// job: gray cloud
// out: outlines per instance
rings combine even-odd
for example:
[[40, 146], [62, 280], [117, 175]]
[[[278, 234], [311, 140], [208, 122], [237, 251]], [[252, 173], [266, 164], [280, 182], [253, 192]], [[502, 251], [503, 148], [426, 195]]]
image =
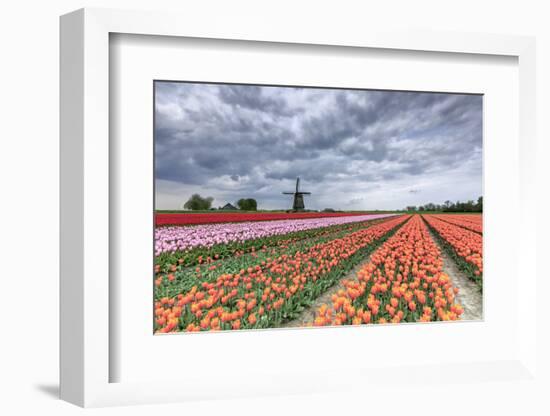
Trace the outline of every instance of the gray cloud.
[[193, 191], [213, 196], [217, 206], [246, 196], [257, 199], [261, 208], [286, 208], [290, 206], [290, 199], [280, 192], [293, 190], [295, 178], [299, 176], [305, 189], [313, 193], [306, 197], [306, 207], [320, 209], [327, 207], [346, 209], [398, 209], [410, 204], [437, 203], [447, 200], [473, 199], [482, 194], [482, 97], [474, 95], [252, 86], [156, 82], [155, 160], [156, 208], [178, 208]]

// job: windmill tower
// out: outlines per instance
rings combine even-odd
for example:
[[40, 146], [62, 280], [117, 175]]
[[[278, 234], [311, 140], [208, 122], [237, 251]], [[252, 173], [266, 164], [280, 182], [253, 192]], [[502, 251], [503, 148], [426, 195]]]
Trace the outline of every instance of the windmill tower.
[[303, 211], [305, 208], [304, 202], [303, 195], [310, 195], [311, 193], [312, 192], [308, 192], [300, 191], [299, 188], [300, 178], [298, 177], [296, 181], [296, 188], [295, 192], [283, 192], [283, 194], [288, 195], [294, 195], [293, 205], [292, 210], [295, 211]]

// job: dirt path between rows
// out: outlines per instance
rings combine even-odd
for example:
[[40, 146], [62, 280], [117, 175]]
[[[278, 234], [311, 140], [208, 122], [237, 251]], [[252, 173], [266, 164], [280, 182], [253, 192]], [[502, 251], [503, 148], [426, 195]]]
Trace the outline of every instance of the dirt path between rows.
[[479, 320], [483, 319], [483, 308], [482, 295], [476, 283], [471, 280], [460, 270], [455, 262], [439, 244], [432, 231], [428, 228], [433, 241], [439, 248], [443, 262], [443, 271], [451, 278], [452, 284], [460, 290], [457, 296], [457, 302], [463, 307], [464, 311], [461, 317], [461, 320]]
[[341, 289], [346, 289], [342, 283], [343, 280], [357, 281], [358, 279], [357, 272], [370, 261], [370, 255], [359, 263], [345, 276], [338, 282], [316, 299], [312, 305], [304, 310], [299, 317], [282, 325], [281, 328], [287, 328], [304, 327], [308, 323], [313, 322], [317, 311], [321, 305], [326, 304], [331, 305], [331, 296]]

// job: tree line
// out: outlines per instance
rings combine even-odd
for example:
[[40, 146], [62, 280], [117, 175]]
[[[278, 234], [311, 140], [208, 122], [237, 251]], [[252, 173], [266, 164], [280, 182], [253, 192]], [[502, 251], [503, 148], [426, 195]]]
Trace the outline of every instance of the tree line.
[[[185, 203], [183, 206], [184, 209], [195, 210], [208, 210], [212, 209], [212, 203], [214, 199], [213, 197], [203, 197], [199, 194], [193, 194]], [[257, 200], [250, 198], [241, 198], [236, 203], [237, 207], [241, 210], [252, 211], [257, 211]]]
[[438, 204], [430, 203], [420, 206], [408, 206], [404, 209], [407, 211], [429, 211], [452, 212], [483, 212], [483, 198], [481, 195], [476, 202], [469, 200], [465, 202], [458, 201], [454, 202], [447, 200], [442, 204]]

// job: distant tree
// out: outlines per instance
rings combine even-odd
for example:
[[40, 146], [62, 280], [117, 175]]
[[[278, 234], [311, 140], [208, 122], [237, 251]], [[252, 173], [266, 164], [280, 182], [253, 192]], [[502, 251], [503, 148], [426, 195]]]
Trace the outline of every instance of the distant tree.
[[337, 212], [332, 208], [324, 208], [322, 212], [332, 213]]
[[193, 194], [189, 199], [184, 205], [184, 209], [197, 210], [206, 210], [210, 209], [213, 201], [213, 197], [208, 197], [204, 198], [198, 194]]
[[435, 206], [434, 204], [430, 202], [431, 203], [429, 203], [424, 206], [424, 210], [427, 211], [435, 211]]
[[472, 212], [474, 209], [474, 201], [470, 200], [469, 200], [464, 203], [463, 208], [464, 212]]
[[249, 198], [247, 199], [241, 199], [237, 201], [237, 205], [241, 210], [252, 211], [256, 211], [257, 209], [257, 202], [255, 199]]
[[477, 201], [476, 207], [476, 211], [481, 212], [483, 212], [483, 198], [484, 197], [480, 196]]
[[465, 202], [457, 201], [454, 203], [448, 200], [443, 203], [445, 204], [438, 204], [428, 203], [424, 205], [416, 207], [414, 206], [407, 206], [405, 210], [408, 211], [415, 211], [432, 212], [436, 211], [453, 212], [483, 212], [483, 198], [481, 195], [476, 202], [469, 200]]

